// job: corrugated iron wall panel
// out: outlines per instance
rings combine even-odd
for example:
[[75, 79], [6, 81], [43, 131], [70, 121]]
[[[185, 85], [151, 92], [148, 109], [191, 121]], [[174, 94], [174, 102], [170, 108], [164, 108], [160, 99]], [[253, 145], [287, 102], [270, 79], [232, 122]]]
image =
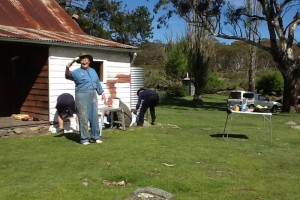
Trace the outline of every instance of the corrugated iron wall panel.
[[130, 89], [131, 99], [131, 109], [134, 109], [136, 105], [138, 100], [137, 91], [139, 88], [144, 87], [144, 68], [140, 67], [131, 67], [131, 85]]

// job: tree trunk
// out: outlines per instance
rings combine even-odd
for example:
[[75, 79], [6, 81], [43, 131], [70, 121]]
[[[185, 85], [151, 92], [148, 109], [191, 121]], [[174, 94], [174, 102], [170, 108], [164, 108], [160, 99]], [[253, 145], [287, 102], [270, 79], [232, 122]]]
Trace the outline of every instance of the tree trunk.
[[255, 80], [256, 68], [257, 56], [256, 51], [256, 47], [252, 46], [250, 48], [250, 65], [248, 73], [248, 90], [254, 92], [255, 92]]
[[197, 100], [202, 101], [201, 92], [202, 94], [201, 88], [197, 87], [195, 87], [195, 92], [193, 96], [193, 100]]
[[190, 24], [188, 33], [190, 37], [189, 42], [188, 56], [189, 70], [193, 78], [193, 82], [195, 89], [194, 98], [192, 99], [202, 101], [201, 96], [206, 85], [207, 81], [209, 62], [210, 50], [209, 41], [206, 37], [206, 30], [203, 26], [199, 26], [200, 23], [198, 7], [198, 0], [193, 0], [193, 4], [194, 8], [192, 13], [193, 21], [195, 23]]
[[284, 80], [284, 84], [283, 101], [282, 112], [290, 112], [290, 107], [293, 106], [294, 106], [295, 112], [298, 112], [298, 100], [297, 96], [298, 84], [298, 79], [293, 76], [295, 75], [292, 75], [296, 73], [293, 73], [293, 74], [283, 75]]
[[[248, 90], [254, 92], [255, 92], [255, 79], [257, 60], [257, 48], [255, 47], [256, 46], [250, 45], [249, 53], [250, 59], [250, 64], [248, 72]], [[246, 22], [248, 31], [248, 38], [251, 39], [256, 42], [259, 42], [257, 33], [258, 31], [259, 21], [254, 21], [250, 19], [249, 18]], [[261, 7], [259, 3], [255, 0], [255, 1], [246, 0], [247, 13], [250, 15], [259, 15], [259, 14], [261, 11]]]

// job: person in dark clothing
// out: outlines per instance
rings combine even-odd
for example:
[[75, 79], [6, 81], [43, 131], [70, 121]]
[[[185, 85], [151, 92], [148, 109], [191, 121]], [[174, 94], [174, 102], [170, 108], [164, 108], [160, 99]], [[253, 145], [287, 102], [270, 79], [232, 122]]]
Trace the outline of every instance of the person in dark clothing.
[[137, 92], [138, 97], [138, 101], [136, 106], [137, 114], [137, 126], [143, 126], [144, 122], [144, 116], [148, 108], [150, 109], [151, 119], [152, 120], [151, 123], [153, 125], [155, 124], [156, 116], [155, 111], [155, 107], [158, 103], [159, 101], [159, 97], [158, 93], [152, 90], [143, 88], [140, 88]]
[[55, 108], [57, 109], [58, 117], [58, 124], [59, 132], [62, 133], [64, 132], [63, 125], [64, 120], [71, 118], [76, 112], [75, 106], [75, 102], [74, 98], [71, 94], [67, 93], [62, 93], [64, 94], [59, 95], [57, 99], [57, 103]]

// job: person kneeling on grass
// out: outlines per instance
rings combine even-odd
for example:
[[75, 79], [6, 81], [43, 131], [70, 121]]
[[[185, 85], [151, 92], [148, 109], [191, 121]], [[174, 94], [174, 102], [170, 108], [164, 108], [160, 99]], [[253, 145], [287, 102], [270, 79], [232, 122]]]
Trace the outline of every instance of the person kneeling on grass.
[[55, 108], [57, 109], [58, 117], [58, 129], [59, 127], [58, 133], [64, 133], [64, 130], [63, 125], [64, 121], [72, 117], [76, 112], [75, 106], [75, 102], [74, 98], [71, 94], [67, 93], [62, 93], [64, 94], [59, 95], [57, 99], [57, 103]]
[[156, 116], [155, 111], [155, 107], [158, 103], [159, 101], [159, 97], [158, 93], [152, 90], [143, 88], [141, 88], [137, 91], [138, 101], [136, 106], [137, 116], [137, 126], [143, 126], [144, 122], [144, 116], [148, 108], [150, 109], [151, 119], [152, 120], [150, 124], [155, 125]]

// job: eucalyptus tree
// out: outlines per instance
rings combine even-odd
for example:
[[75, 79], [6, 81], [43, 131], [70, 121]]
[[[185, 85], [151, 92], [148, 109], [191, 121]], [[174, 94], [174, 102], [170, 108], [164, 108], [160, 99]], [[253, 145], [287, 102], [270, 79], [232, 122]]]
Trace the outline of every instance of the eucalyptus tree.
[[147, 7], [143, 6], [140, 6], [132, 10], [128, 10], [127, 5], [123, 5], [122, 1], [100, 0], [57, 0], [58, 3], [71, 15], [75, 13], [79, 16], [78, 22], [80, 26], [87, 34], [106, 39], [109, 39], [118, 42], [137, 46], [142, 43], [147, 41], [153, 37], [153, 30], [152, 23], [154, 18], [149, 11]]
[[[238, 1], [228, 1], [226, 5], [224, 0], [215, 0], [216, 9], [220, 11], [227, 9], [225, 13], [218, 12], [214, 19], [205, 16], [204, 26], [213, 36], [227, 39], [231, 39], [243, 41], [270, 53], [274, 60], [277, 64], [277, 68], [283, 76], [284, 81], [283, 104], [282, 112], [290, 112], [290, 106], [294, 106], [297, 111], [298, 108], [297, 93], [299, 85], [300, 75], [300, 58], [295, 56], [295, 53], [293, 48], [298, 42], [295, 37], [296, 30], [300, 23], [300, 14], [299, 10], [300, 0], [257, 0], [261, 7], [262, 12], [254, 14], [247, 12], [246, 6], [238, 6], [234, 4]], [[248, 27], [257, 37], [257, 39], [247, 37], [244, 25], [247, 20], [260, 23], [259, 28], [255, 29]], [[260, 41], [266, 36], [270, 43], [266, 45]]]
[[[258, 58], [257, 53], [257, 47], [253, 45], [249, 45], [249, 56], [250, 60], [249, 61], [248, 80], [248, 90], [254, 92], [255, 90], [255, 76], [257, 68], [257, 62]], [[246, 33], [247, 37], [252, 40], [257, 42], [258, 38], [257, 33], [259, 25], [259, 21], [254, 21], [250, 18], [248, 18], [245, 25]], [[247, 14], [250, 15], [257, 15], [261, 12], [261, 8], [257, 1], [258, 0], [245, 0], [246, 10]]]
[[212, 45], [213, 41], [209, 39], [208, 31], [202, 25], [206, 17], [205, 15], [211, 11], [210, 9], [203, 9], [203, 4], [211, 5], [210, 0], [204, 0], [200, 1], [196, 0], [159, 0], [155, 7], [154, 11], [157, 12], [161, 9], [166, 11], [166, 14], [161, 16], [158, 20], [160, 23], [160, 25], [168, 25], [168, 21], [174, 14], [177, 15], [186, 21], [187, 27], [188, 48], [187, 53], [189, 73], [191, 77], [191, 80], [195, 87], [194, 100], [201, 100], [201, 94], [203, 93], [205, 86], [207, 82], [209, 62], [213, 51]]

